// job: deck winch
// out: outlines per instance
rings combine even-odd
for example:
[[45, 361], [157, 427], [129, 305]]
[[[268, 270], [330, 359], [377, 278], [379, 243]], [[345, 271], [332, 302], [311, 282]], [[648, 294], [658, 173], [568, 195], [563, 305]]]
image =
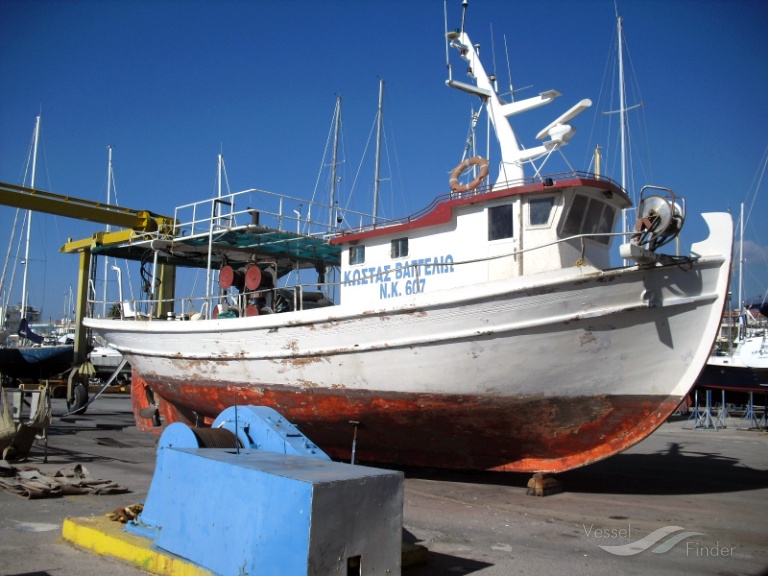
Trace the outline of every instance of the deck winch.
[[340, 574], [400, 574], [402, 533], [403, 473], [333, 462], [294, 426], [271, 408], [260, 406], [230, 407], [220, 414], [210, 429], [194, 429], [180, 423], [170, 424], [160, 438], [154, 475], [142, 514], [125, 528], [130, 532], [153, 539], [156, 546], [184, 558], [216, 574]]

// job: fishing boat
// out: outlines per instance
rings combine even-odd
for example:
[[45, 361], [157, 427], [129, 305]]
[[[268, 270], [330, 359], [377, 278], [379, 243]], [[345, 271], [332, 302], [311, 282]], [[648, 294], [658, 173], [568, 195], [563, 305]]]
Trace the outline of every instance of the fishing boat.
[[526, 472], [557, 472], [579, 467], [619, 453], [647, 437], [673, 412], [693, 386], [707, 359], [720, 324], [728, 286], [733, 226], [729, 213], [702, 213], [710, 235], [693, 244], [687, 256], [664, 254], [661, 249], [678, 235], [686, 218], [684, 199], [669, 189], [651, 186], [640, 192], [635, 228], [626, 235], [615, 231], [622, 211], [633, 204], [624, 188], [602, 174], [574, 171], [544, 173], [545, 162], [566, 145], [575, 132], [571, 122], [592, 103], [582, 99], [537, 134], [540, 145], [525, 148], [512, 127], [512, 119], [561, 96], [554, 89], [524, 100], [508, 101], [498, 94], [495, 78], [487, 73], [466, 31], [446, 32], [446, 43], [469, 73], [469, 83], [454, 79], [449, 65], [448, 86], [481, 101], [499, 145], [496, 160], [465, 154], [434, 201], [420, 212], [397, 220], [374, 219], [359, 225], [332, 202], [324, 205], [253, 188], [177, 208], [178, 231], [174, 236], [137, 239], [124, 250], [151, 250], [156, 265], [206, 267], [208, 292], [196, 305], [177, 299], [171, 312], [157, 314], [169, 301], [143, 302], [146, 317], [86, 318], [83, 323], [126, 357], [133, 368], [132, 397], [138, 428], [151, 431], [175, 421], [208, 427], [223, 409], [234, 404], [268, 405], [278, 410], [332, 457], [384, 464]]

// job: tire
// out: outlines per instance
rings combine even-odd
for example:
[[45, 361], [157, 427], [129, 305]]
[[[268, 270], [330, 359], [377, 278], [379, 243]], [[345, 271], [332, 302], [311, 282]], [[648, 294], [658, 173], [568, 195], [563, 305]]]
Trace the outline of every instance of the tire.
[[81, 415], [85, 413], [87, 409], [88, 396], [88, 392], [85, 386], [81, 384], [74, 385], [73, 394], [73, 398], [70, 402], [68, 398], [67, 405], [69, 410], [72, 414]]

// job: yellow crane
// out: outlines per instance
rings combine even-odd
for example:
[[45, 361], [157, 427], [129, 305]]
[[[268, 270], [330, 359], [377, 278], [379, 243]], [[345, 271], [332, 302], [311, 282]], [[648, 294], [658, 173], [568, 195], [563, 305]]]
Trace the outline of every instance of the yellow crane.
[[[145, 210], [137, 210], [0, 182], [0, 205], [4, 205], [117, 227], [122, 230], [94, 233], [91, 238], [74, 241], [70, 239], [60, 250], [66, 253], [76, 253], [80, 254], [76, 308], [76, 325], [73, 366], [83, 364], [87, 357], [87, 340], [81, 321], [86, 312], [88, 279], [90, 274], [91, 256], [94, 250], [106, 253], [109, 247], [123, 244], [132, 240], [147, 237], [173, 238], [176, 230], [175, 219]], [[160, 283], [161, 301], [173, 301], [174, 281]], [[68, 405], [74, 400], [72, 379], [70, 377], [67, 393]], [[160, 277], [174, 275], [173, 267], [161, 266]], [[157, 312], [161, 316], [166, 312], [160, 308]]]

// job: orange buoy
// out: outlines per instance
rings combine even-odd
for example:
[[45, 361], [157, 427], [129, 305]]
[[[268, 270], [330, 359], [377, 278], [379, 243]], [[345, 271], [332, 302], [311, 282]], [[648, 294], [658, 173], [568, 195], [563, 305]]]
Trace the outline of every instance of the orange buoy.
[[[451, 172], [449, 182], [452, 192], [459, 193], [476, 189], [489, 173], [489, 165], [487, 160], [481, 157], [473, 157], [464, 160], [455, 168]], [[461, 174], [472, 166], [479, 166], [480, 168], [478, 175], [474, 180], [465, 185], [459, 184], [458, 180]]]

